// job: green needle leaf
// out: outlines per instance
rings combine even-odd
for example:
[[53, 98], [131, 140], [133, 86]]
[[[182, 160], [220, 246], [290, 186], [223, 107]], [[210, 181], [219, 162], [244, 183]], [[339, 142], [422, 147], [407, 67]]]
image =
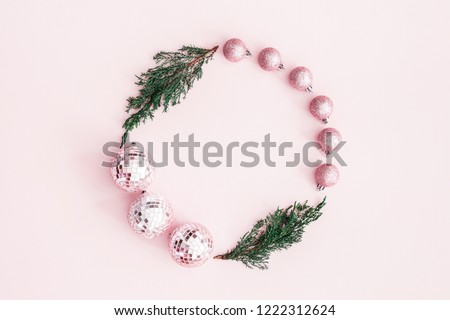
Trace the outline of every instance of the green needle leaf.
[[124, 131], [121, 141], [121, 147], [124, 145], [130, 132], [148, 119], [152, 120], [154, 116], [154, 112], [162, 106], [164, 112], [167, 112], [169, 106], [173, 106], [177, 104], [186, 97], [187, 92], [192, 88], [195, 81], [200, 79], [203, 74], [202, 67], [211, 60], [218, 47], [218, 45], [210, 49], [199, 48], [194, 46], [185, 46], [174, 52], [159, 52], [153, 58], [157, 66], [148, 70], [137, 77], [136, 85], [140, 87], [138, 95], [127, 99], [128, 105], [125, 112], [132, 114], [125, 121], [123, 125]]
[[273, 252], [287, 249], [294, 244], [301, 242], [305, 227], [312, 222], [317, 220], [322, 214], [321, 210], [326, 203], [326, 197], [315, 207], [310, 207], [307, 203], [301, 204], [297, 202], [287, 208], [283, 209], [277, 208], [274, 213], [270, 213], [263, 219], [256, 222], [252, 229], [241, 237], [235, 248], [222, 255], [215, 256], [214, 259], [231, 260], [241, 261], [246, 266], [250, 268], [267, 269], [270, 256]]

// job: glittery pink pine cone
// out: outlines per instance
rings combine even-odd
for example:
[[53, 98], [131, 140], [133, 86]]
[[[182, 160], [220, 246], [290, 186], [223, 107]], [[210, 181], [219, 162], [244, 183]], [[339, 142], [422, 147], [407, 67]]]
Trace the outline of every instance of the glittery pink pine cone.
[[329, 97], [323, 95], [319, 95], [314, 98], [310, 103], [310, 111], [313, 116], [324, 123], [327, 124], [330, 116], [331, 116], [334, 107], [333, 102]]
[[312, 82], [313, 78], [312, 74], [308, 68], [304, 67], [296, 67], [290, 72], [289, 77], [289, 84], [294, 88], [301, 91], [305, 91], [312, 92]]
[[315, 178], [317, 185], [317, 187], [319, 191], [324, 189], [324, 188], [333, 186], [338, 182], [339, 178], [339, 171], [337, 167], [331, 164], [323, 164], [318, 167], [317, 168], [315, 172]]
[[258, 58], [258, 62], [261, 68], [266, 71], [272, 71], [284, 69], [283, 62], [282, 64], [281, 56], [278, 50], [274, 48], [270, 47], [264, 49], [259, 53]]
[[232, 62], [238, 62], [247, 57], [251, 56], [250, 52], [247, 48], [245, 44], [242, 40], [235, 38], [231, 38], [233, 39], [229, 39], [224, 45], [223, 48], [223, 52], [226, 59]]

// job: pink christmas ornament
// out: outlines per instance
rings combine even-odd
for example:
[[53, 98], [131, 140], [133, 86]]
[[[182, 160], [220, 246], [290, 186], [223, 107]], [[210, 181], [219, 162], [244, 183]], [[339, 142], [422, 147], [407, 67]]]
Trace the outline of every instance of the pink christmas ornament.
[[261, 68], [266, 71], [271, 71], [284, 69], [284, 68], [279, 51], [274, 48], [269, 47], [264, 49], [259, 53], [258, 58], [258, 62]]
[[317, 138], [317, 142], [321, 145], [322, 150], [327, 154], [331, 153], [337, 146], [341, 141], [342, 139], [341, 135], [338, 130], [337, 130], [333, 128], [324, 128], [319, 134]]
[[119, 151], [114, 160], [110, 172], [116, 185], [123, 190], [128, 192], [143, 191], [153, 181], [154, 175], [154, 168], [150, 164], [146, 153], [135, 145], [131, 144], [130, 146], [127, 146]]
[[331, 164], [323, 164], [318, 167], [317, 168], [315, 172], [315, 178], [317, 185], [318, 190], [320, 191], [324, 189], [325, 187], [329, 187], [333, 186], [338, 182], [339, 176], [339, 172], [336, 166], [335, 166]]
[[165, 232], [169, 227], [173, 219], [173, 215], [171, 207], [167, 200], [160, 195], [156, 194], [143, 192], [131, 205], [128, 215], [128, 220], [131, 227], [133, 229], [139, 234], [148, 239], [151, 239], [159, 236]]
[[230, 39], [224, 44], [223, 49], [224, 56], [230, 61], [233, 62], [238, 62], [247, 57], [251, 56], [251, 54], [242, 40], [235, 38], [231, 38], [233, 39]]
[[329, 97], [322, 95], [318, 96], [316, 96], [310, 103], [310, 111], [313, 116], [324, 123], [327, 124], [330, 116], [332, 114], [334, 105], [332, 101]]
[[179, 265], [186, 267], [195, 267], [204, 263], [211, 255], [213, 248], [213, 243], [211, 235], [207, 229], [200, 224], [194, 223], [187, 223], [174, 230], [171, 234], [169, 242], [169, 250], [172, 257]]
[[308, 68], [304, 67], [296, 67], [290, 72], [289, 77], [289, 82], [292, 87], [298, 90], [310, 92], [312, 92], [312, 81], [313, 79], [312, 74]]

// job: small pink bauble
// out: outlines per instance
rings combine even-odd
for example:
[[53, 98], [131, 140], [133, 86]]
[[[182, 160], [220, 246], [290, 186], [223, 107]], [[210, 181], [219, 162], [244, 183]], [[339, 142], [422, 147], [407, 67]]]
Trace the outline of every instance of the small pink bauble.
[[326, 187], [330, 187], [335, 185], [338, 181], [339, 177], [339, 172], [336, 166], [335, 166], [331, 164], [323, 164], [318, 167], [317, 168], [315, 174], [315, 178], [317, 185], [318, 191], [322, 190]]
[[313, 116], [324, 123], [327, 124], [330, 116], [332, 114], [334, 105], [333, 104], [332, 100], [328, 97], [323, 95], [319, 95], [314, 98], [310, 103], [310, 111]]
[[298, 90], [312, 92], [312, 81], [313, 79], [312, 74], [308, 68], [304, 67], [296, 67], [290, 72], [289, 77], [289, 82], [292, 87]]
[[319, 134], [317, 138], [317, 142], [320, 144], [323, 151], [328, 154], [332, 152], [342, 140], [341, 133], [340, 135], [339, 131], [333, 128], [324, 128]]
[[168, 229], [173, 219], [173, 213], [170, 205], [164, 197], [158, 194], [149, 193], [143, 192], [131, 205], [128, 215], [128, 220], [131, 227], [134, 230], [139, 234], [148, 239], [152, 239], [161, 235]]
[[118, 152], [113, 162], [110, 172], [116, 185], [123, 190], [129, 192], [144, 191], [153, 180], [154, 176], [154, 167], [150, 164], [146, 153], [137, 146], [132, 144], [123, 148]]
[[211, 235], [205, 227], [197, 223], [187, 223], [176, 228], [171, 234], [169, 242], [169, 250], [172, 257], [179, 265], [186, 267], [195, 267], [202, 264], [209, 259], [213, 250], [213, 243]]
[[251, 56], [251, 54], [242, 40], [235, 38], [231, 38], [233, 39], [230, 39], [225, 43], [223, 47], [223, 51], [225, 58], [232, 62], [238, 62], [247, 57]]
[[284, 68], [279, 51], [274, 48], [270, 47], [264, 49], [259, 53], [258, 58], [258, 62], [261, 68], [266, 71], [271, 71], [284, 69]]

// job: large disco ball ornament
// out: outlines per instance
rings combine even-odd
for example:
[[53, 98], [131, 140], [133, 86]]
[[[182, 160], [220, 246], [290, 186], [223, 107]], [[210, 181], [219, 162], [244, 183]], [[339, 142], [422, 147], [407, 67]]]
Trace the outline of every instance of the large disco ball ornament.
[[213, 249], [213, 243], [211, 235], [207, 229], [200, 224], [194, 223], [190, 223], [180, 226], [171, 233], [169, 244], [170, 253], [173, 259], [180, 265], [186, 267], [195, 267], [204, 263], [211, 256]]
[[169, 227], [173, 219], [173, 213], [170, 205], [164, 197], [158, 194], [143, 192], [131, 205], [128, 215], [128, 220], [131, 227], [138, 233], [147, 239], [151, 239], [159, 236], [165, 232]]
[[111, 174], [116, 185], [120, 188], [128, 192], [132, 192], [144, 190], [153, 181], [154, 175], [154, 169], [149, 162], [145, 151], [132, 144], [120, 150], [116, 156], [111, 169]]

